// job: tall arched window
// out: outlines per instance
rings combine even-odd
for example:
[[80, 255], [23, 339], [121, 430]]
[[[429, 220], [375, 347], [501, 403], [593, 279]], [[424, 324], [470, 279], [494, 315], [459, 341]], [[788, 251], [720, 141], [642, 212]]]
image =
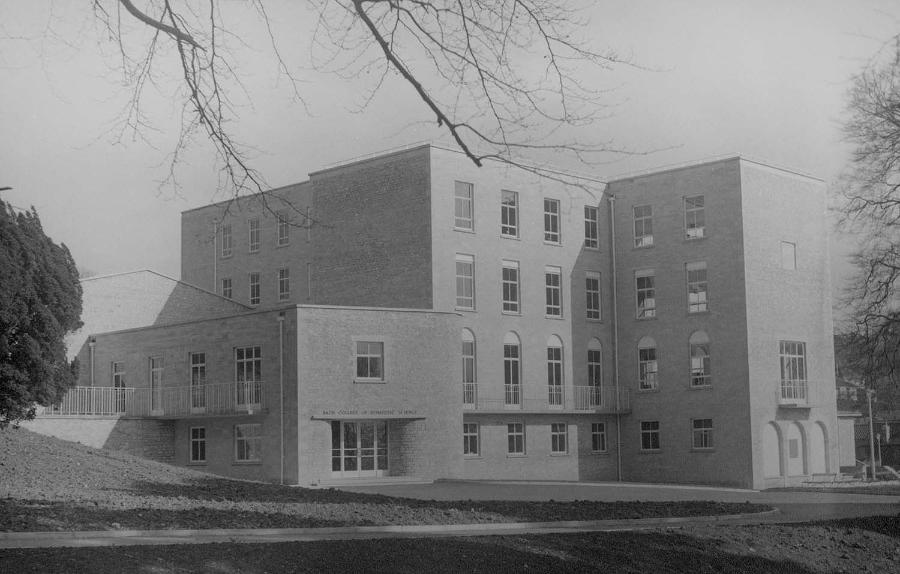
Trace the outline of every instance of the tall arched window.
[[504, 368], [505, 405], [521, 405], [521, 346], [518, 336], [512, 332], [508, 332], [504, 338], [503, 352]]
[[692, 387], [701, 387], [711, 385], [710, 359], [709, 346], [709, 338], [705, 332], [701, 331], [696, 331], [691, 335], [689, 340], [690, 348], [690, 357], [691, 369], [690, 378]]
[[551, 335], [547, 342], [547, 368], [548, 400], [550, 406], [563, 406], [563, 348], [561, 339], [555, 335]]
[[592, 407], [601, 405], [602, 401], [602, 346], [600, 342], [597, 338], [592, 338], [589, 342], [588, 346], [587, 357], [588, 377], [587, 384], [588, 404]]
[[474, 334], [468, 329], [463, 329], [461, 338], [462, 342], [461, 352], [462, 358], [463, 404], [470, 405], [475, 404], [476, 400], [477, 385], [476, 362], [476, 347]]
[[658, 382], [657, 375], [658, 371], [656, 341], [650, 337], [643, 337], [638, 344], [638, 362], [639, 390], [654, 390], [658, 388]]

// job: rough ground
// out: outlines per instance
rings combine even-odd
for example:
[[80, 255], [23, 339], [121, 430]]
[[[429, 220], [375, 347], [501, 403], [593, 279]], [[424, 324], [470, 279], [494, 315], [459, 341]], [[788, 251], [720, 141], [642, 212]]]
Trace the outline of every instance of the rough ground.
[[745, 513], [768, 509], [761, 505], [708, 502], [612, 502], [424, 501], [325, 489], [318, 490], [230, 480], [109, 451], [95, 449], [18, 429], [0, 430], [0, 530], [19, 531], [200, 528], [260, 528], [406, 524], [439, 524], [635, 518]]

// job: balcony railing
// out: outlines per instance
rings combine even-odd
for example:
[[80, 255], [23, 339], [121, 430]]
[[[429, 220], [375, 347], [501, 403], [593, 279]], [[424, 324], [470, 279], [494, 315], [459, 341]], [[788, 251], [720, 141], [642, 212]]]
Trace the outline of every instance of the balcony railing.
[[807, 408], [814, 406], [816, 385], [806, 380], [781, 380], [776, 393], [777, 404], [782, 407]]
[[254, 414], [269, 407], [265, 383], [258, 381], [241, 381], [237, 382], [161, 388], [157, 389], [141, 388], [87, 387], [71, 388], [61, 402], [45, 409], [44, 415], [75, 415], [153, 417], [169, 418], [206, 415]]
[[518, 410], [530, 412], [541, 412], [560, 411], [613, 414], [630, 412], [630, 397], [628, 389], [619, 389], [618, 410], [615, 387], [599, 386], [576, 386], [572, 387], [556, 386], [548, 386], [544, 398], [536, 399], [523, 397], [522, 387], [518, 385], [504, 385], [504, 398], [487, 396], [473, 383], [463, 383], [463, 407], [468, 410], [491, 411], [501, 411]]

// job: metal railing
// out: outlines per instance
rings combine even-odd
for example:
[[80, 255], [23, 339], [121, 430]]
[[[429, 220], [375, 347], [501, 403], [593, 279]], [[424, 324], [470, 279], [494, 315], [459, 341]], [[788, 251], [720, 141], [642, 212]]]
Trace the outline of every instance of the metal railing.
[[78, 415], [152, 417], [182, 417], [198, 415], [219, 415], [252, 414], [268, 407], [268, 402], [265, 383], [261, 381], [241, 381], [234, 382], [175, 387], [165, 387], [157, 389], [145, 388], [77, 387], [70, 389], [61, 402], [45, 409], [44, 415]]
[[585, 412], [614, 414], [631, 412], [629, 389], [620, 389], [617, 404], [616, 388], [607, 386], [576, 386], [572, 387], [556, 386], [548, 386], [545, 398], [536, 399], [523, 397], [521, 385], [504, 385], [504, 398], [487, 396], [482, 392], [466, 388], [473, 383], [464, 383], [463, 388], [464, 401], [463, 405], [466, 410], [495, 411], [521, 410], [530, 412], [559, 411]]
[[781, 380], [776, 393], [777, 404], [780, 406], [791, 407], [808, 407], [814, 404], [812, 393], [814, 387], [808, 380]]
[[463, 383], [463, 402], [464, 408], [473, 408], [477, 403], [478, 392], [477, 391], [477, 383]]

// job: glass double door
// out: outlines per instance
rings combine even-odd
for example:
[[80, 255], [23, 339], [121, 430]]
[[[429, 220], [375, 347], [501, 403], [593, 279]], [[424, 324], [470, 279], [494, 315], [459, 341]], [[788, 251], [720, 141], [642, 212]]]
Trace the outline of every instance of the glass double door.
[[334, 474], [345, 477], [382, 476], [386, 473], [388, 466], [388, 444], [387, 423], [383, 421], [331, 421], [332, 439], [332, 470]]

